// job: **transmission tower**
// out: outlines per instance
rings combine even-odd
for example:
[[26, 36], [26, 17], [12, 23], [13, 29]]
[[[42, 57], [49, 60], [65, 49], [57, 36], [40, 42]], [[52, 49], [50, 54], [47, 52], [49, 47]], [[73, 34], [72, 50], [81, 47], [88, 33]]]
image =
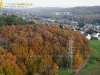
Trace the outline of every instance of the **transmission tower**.
[[73, 49], [73, 44], [74, 40], [73, 42], [72, 38], [69, 38], [68, 51], [66, 52], [67, 56], [67, 67], [68, 71], [71, 71], [72, 73], [73, 61], [73, 52], [72, 47]]

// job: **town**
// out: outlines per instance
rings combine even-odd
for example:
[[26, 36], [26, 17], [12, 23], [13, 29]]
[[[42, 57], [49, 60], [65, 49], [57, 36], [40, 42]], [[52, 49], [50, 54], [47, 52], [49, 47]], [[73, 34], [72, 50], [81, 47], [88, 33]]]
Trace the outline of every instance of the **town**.
[[[60, 28], [64, 28], [62, 29], [69, 27], [70, 27], [74, 30], [73, 31], [79, 30], [77, 31], [80, 31], [80, 33], [85, 35], [88, 40], [92, 39], [96, 39], [100, 40], [100, 15], [99, 11], [100, 13], [99, 9], [98, 11], [94, 11], [98, 13], [91, 12], [91, 13], [88, 11], [86, 9], [84, 13], [84, 9], [86, 8], [89, 9], [91, 8], [90, 12], [91, 10], [95, 10], [99, 8], [99, 6], [95, 6], [93, 7], [77, 7], [70, 9], [72, 8], [67, 9], [69, 8], [55, 8], [51, 7], [50, 9], [50, 7], [46, 8], [32, 8], [22, 9], [24, 8], [15, 9], [7, 8], [9, 9], [0, 10], [0, 16], [3, 16], [6, 12], [6, 15], [11, 15], [13, 14], [20, 18], [20, 17], [25, 20], [28, 21], [33, 21], [37, 24], [45, 24], [51, 26], [60, 26]], [[83, 11], [79, 12], [81, 8], [81, 10]], [[72, 10], [77, 10], [77, 12], [75, 11]], [[91, 18], [92, 16], [92, 20]]]

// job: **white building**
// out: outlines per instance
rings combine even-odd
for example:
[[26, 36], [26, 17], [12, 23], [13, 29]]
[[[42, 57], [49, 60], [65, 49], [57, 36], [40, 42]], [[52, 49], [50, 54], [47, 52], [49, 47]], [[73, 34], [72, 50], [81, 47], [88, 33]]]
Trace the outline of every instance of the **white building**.
[[100, 35], [98, 35], [98, 40], [100, 40]]
[[91, 39], [91, 38], [90, 34], [89, 34], [85, 37], [89, 40]]
[[100, 33], [95, 33], [97, 34], [93, 34], [93, 37], [98, 38], [98, 37], [100, 34]]
[[84, 34], [84, 31], [80, 31], [81, 34]]

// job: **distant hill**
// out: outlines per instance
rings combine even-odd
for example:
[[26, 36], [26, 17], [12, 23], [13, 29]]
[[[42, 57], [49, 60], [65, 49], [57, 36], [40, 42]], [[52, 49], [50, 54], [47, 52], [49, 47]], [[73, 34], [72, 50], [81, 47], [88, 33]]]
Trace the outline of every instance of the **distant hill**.
[[[83, 14], [81, 15], [86, 14], [100, 14], [100, 6], [81, 6], [77, 7], [73, 7], [67, 8], [53, 7], [43, 7], [29, 8], [23, 9], [24, 12], [25, 10], [28, 11], [26, 10], [37, 12], [49, 12], [47, 13], [54, 12], [71, 12], [71, 13], [80, 15]], [[0, 10], [1, 11], [11, 10], [12, 12], [12, 10], [16, 11], [19, 10], [17, 11], [22, 11], [22, 9], [15, 9], [17, 10], [13, 9], [7, 9], [3, 10]]]
[[69, 8], [64, 8], [58, 11], [64, 12], [67, 11], [65, 12], [70, 12], [74, 14], [100, 14], [100, 6], [85, 6], [81, 7], [77, 7]]
[[57, 12], [70, 12], [74, 14], [100, 14], [100, 6], [81, 6], [77, 7], [74, 7], [66, 8], [52, 7], [44, 7], [32, 8], [34, 11], [38, 11], [36, 10], [41, 11], [43, 12], [44, 11]]

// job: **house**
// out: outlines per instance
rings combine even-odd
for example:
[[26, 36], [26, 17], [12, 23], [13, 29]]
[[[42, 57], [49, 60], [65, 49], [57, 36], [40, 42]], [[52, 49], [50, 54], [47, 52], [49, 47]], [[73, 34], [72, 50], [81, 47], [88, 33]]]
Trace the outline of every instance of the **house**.
[[93, 33], [93, 35], [92, 36], [96, 38], [98, 38], [98, 36], [100, 33]]
[[100, 35], [98, 35], [98, 40], [100, 40]]
[[84, 34], [84, 31], [80, 31], [81, 34]]
[[72, 25], [72, 31], [76, 31], [75, 27], [76, 26]]
[[93, 37], [98, 39], [99, 41], [100, 39], [100, 33], [93, 33], [92, 35]]
[[91, 39], [91, 38], [90, 34], [89, 34], [85, 37], [89, 40]]

